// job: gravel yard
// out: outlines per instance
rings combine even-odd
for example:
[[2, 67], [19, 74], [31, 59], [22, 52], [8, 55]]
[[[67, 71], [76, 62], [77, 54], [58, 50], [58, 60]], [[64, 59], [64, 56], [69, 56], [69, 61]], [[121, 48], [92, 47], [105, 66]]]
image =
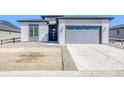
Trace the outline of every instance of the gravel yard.
[[[46, 46], [40, 45], [36, 47], [33, 47], [29, 46], [31, 47], [27, 46], [29, 47], [25, 47], [24, 48], [25, 44], [22, 44], [20, 47], [16, 44], [14, 44], [18, 46], [19, 47], [14, 46], [14, 47], [7, 48], [7, 45], [1, 47], [0, 50], [0, 71], [27, 71], [44, 70], [57, 70], [61, 71], [62, 69], [62, 62], [61, 51], [61, 47], [59, 46]], [[35, 45], [34, 42], [33, 45]]]

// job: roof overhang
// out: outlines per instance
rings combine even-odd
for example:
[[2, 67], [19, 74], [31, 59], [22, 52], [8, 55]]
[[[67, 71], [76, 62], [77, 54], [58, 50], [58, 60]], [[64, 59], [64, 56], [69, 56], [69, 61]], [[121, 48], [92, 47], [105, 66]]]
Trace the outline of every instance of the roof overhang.
[[48, 21], [45, 21], [40, 19], [36, 19], [30, 20], [31, 19], [27, 20], [17, 20], [17, 22], [44, 22], [48, 23]]
[[111, 20], [115, 18], [113, 17], [86, 17], [82, 16], [84, 17], [80, 16], [76, 16], [78, 17], [57, 17], [57, 19], [106, 19]]
[[43, 15], [41, 16], [44, 20], [45, 17], [53, 18], [64, 17], [64, 15]]

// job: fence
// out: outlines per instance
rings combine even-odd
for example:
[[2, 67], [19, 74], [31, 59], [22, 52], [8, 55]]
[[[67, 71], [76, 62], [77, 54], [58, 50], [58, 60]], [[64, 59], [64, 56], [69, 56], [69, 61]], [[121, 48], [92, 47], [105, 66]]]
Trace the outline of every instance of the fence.
[[124, 39], [112, 38], [109, 39], [110, 43], [118, 43], [118, 42], [122, 44], [124, 44]]
[[12, 43], [19, 42], [21, 38], [12, 38], [10, 39], [5, 39], [1, 40], [1, 45], [5, 44], [6, 43]]

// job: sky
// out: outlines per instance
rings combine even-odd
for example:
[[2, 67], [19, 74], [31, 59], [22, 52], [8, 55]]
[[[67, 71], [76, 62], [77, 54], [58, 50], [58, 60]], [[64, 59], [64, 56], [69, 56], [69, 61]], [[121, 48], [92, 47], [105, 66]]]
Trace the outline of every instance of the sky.
[[[0, 20], [6, 20], [14, 24], [18, 27], [20, 27], [20, 25], [17, 21], [17, 20], [30, 19], [41, 19], [41, 16], [39, 15], [0, 15]], [[109, 22], [110, 27], [121, 24], [124, 24], [124, 15], [116, 15], [112, 16], [112, 15], [110, 16], [115, 18]], [[106, 16], [108, 15], [103, 15]]]
[[8, 21], [12, 23], [18, 27], [20, 27], [20, 23], [17, 22], [17, 20], [31, 19], [41, 19], [41, 16], [39, 15], [0, 15], [0, 20], [4, 20]]

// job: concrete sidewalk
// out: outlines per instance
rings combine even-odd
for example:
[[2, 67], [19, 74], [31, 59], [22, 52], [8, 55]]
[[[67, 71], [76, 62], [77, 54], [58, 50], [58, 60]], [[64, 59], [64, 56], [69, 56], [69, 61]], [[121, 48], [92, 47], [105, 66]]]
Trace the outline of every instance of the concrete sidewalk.
[[6, 71], [0, 72], [0, 77], [124, 77], [124, 70], [87, 70], [89, 71], [85, 70], [80, 71], [82, 70], [78, 71]]
[[0, 72], [0, 77], [91, 77], [94, 76], [90, 73], [86, 71], [2, 71], [4, 72]]
[[78, 70], [88, 70], [86, 71], [90, 70], [90, 71], [94, 70], [98, 71], [101, 70], [106, 71], [104, 70], [108, 71], [107, 70], [111, 72], [111, 71], [115, 71], [119, 70], [123, 71], [124, 69], [124, 50], [123, 50], [116, 48], [106, 45], [102, 45], [96, 44], [97, 45], [93, 44], [95, 45], [89, 44], [68, 44], [67, 46], [72, 56], [72, 58], [73, 58]]

